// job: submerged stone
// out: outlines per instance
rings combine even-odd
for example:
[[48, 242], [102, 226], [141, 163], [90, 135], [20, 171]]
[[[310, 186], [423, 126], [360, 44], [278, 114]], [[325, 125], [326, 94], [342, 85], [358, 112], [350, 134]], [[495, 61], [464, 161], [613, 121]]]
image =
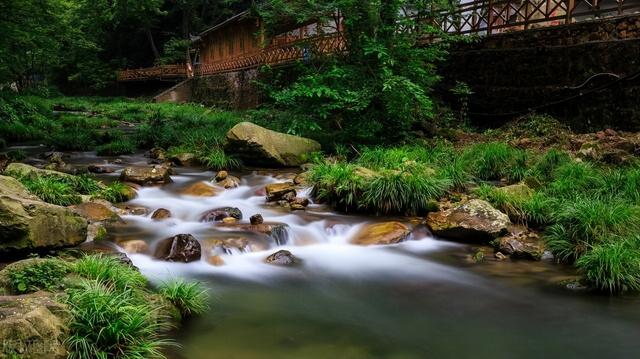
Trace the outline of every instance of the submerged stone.
[[385, 245], [398, 243], [404, 241], [409, 236], [410, 232], [409, 228], [402, 223], [394, 221], [391, 222], [375, 223], [367, 225], [350, 241], [354, 244], [366, 246], [369, 245]]
[[184, 262], [184, 263], [201, 260], [201, 245], [191, 234], [180, 234], [160, 241], [155, 249], [154, 258], [174, 262]]

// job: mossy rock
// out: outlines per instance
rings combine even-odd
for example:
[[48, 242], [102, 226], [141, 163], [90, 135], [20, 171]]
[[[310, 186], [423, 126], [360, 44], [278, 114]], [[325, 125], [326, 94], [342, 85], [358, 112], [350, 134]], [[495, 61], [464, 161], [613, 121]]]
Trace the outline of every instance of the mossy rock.
[[316, 152], [320, 151], [321, 147], [319, 143], [310, 139], [277, 132], [262, 127], [249, 122], [242, 122], [233, 127], [226, 135], [226, 139], [225, 152], [236, 154], [244, 162], [250, 165], [269, 167], [290, 167], [299, 166], [303, 164], [310, 153]]
[[65, 180], [73, 180], [74, 176], [69, 174], [57, 171], [37, 168], [26, 164], [14, 162], [8, 165], [5, 170], [5, 175], [9, 175], [13, 177], [51, 177], [60, 179]]
[[81, 243], [86, 240], [87, 232], [87, 220], [76, 214], [67, 208], [46, 203], [36, 199], [26, 191], [25, 187], [13, 180], [0, 175], [0, 252], [44, 250], [73, 246]]

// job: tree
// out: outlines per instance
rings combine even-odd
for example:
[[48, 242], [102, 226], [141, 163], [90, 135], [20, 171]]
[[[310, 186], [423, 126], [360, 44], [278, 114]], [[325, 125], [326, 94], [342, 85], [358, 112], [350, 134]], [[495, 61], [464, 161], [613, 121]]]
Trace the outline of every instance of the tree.
[[424, 37], [435, 32], [429, 21], [424, 20], [431, 11], [432, 1], [392, 0], [388, 1], [374, 0], [272, 0], [257, 8], [273, 34], [285, 18], [301, 24], [316, 20], [329, 24], [338, 14], [343, 24], [336, 29], [346, 42], [348, 51], [344, 55], [326, 57], [319, 54], [314, 55], [317, 61], [302, 66], [301, 75], [290, 85], [272, 87], [270, 93], [277, 106], [293, 112], [327, 131], [334, 131], [341, 140], [375, 143], [381, 140], [392, 141], [402, 140], [416, 123], [431, 119], [433, 103], [428, 93], [438, 79], [434, 66], [446, 54], [446, 42], [442, 41], [429, 45], [424, 44]]

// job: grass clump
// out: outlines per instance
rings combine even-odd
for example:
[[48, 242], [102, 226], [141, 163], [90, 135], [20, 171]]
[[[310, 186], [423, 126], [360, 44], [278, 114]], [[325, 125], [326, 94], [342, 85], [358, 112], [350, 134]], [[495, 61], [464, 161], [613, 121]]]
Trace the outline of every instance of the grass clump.
[[155, 291], [148, 287], [148, 282], [134, 267], [122, 262], [116, 257], [101, 255], [90, 255], [78, 259], [69, 266], [71, 272], [79, 277], [75, 285], [66, 291], [66, 298], [71, 318], [69, 324], [70, 334], [66, 342], [70, 358], [84, 359], [95, 358], [136, 358], [165, 358], [162, 349], [175, 343], [164, 338], [171, 326], [171, 316], [177, 309], [184, 316], [200, 314], [207, 310], [207, 293], [199, 283], [189, 283], [182, 281], [168, 282]]
[[186, 282], [183, 280], [173, 280], [161, 284], [158, 289], [161, 296], [172, 303], [179, 311], [182, 316], [185, 317], [202, 314], [208, 310], [208, 293], [201, 283], [197, 282]]
[[104, 358], [165, 358], [161, 351], [164, 346], [172, 343], [162, 338], [161, 334], [168, 329], [167, 321], [161, 318], [161, 313], [149, 303], [137, 297], [134, 288], [119, 289], [111, 283], [94, 280], [83, 280], [78, 288], [67, 290], [69, 310], [73, 319], [69, 325], [71, 333], [66, 342], [70, 352], [68, 358], [75, 359]]
[[108, 201], [112, 203], [119, 203], [124, 202], [129, 200], [129, 194], [132, 190], [130, 187], [123, 183], [117, 181], [109, 184], [99, 190], [94, 196], [96, 198], [103, 199]]
[[24, 264], [9, 268], [8, 272], [8, 276], [12, 292], [18, 294], [23, 294], [35, 292], [40, 290], [53, 291], [62, 288], [62, 279], [66, 276], [69, 271], [69, 267], [65, 262], [55, 259], [32, 259]]
[[81, 198], [70, 184], [54, 177], [40, 176], [32, 176], [18, 178], [21, 183], [33, 194], [45, 202], [62, 206], [67, 206], [77, 204], [81, 202]]
[[525, 151], [517, 149], [501, 142], [491, 142], [473, 145], [464, 151], [462, 159], [473, 176], [480, 180], [495, 181], [504, 178], [513, 183], [523, 179], [527, 169], [527, 163], [528, 157]]
[[137, 148], [136, 144], [132, 141], [127, 139], [119, 139], [96, 147], [96, 151], [97, 155], [102, 156], [115, 156], [131, 154], [135, 152]]
[[73, 271], [83, 277], [89, 279], [104, 283], [108, 285], [113, 285], [116, 289], [121, 290], [129, 288], [143, 288], [147, 286], [147, 280], [138, 270], [121, 262], [117, 257], [93, 255], [83, 257], [75, 262], [73, 266]]
[[640, 291], [640, 252], [638, 249], [638, 244], [639, 238], [636, 236], [628, 238], [623, 237], [615, 238], [610, 238], [603, 244], [597, 245], [593, 247], [584, 255], [577, 260], [576, 265], [580, 271], [584, 274], [585, 279], [594, 286], [599, 289], [610, 292]]

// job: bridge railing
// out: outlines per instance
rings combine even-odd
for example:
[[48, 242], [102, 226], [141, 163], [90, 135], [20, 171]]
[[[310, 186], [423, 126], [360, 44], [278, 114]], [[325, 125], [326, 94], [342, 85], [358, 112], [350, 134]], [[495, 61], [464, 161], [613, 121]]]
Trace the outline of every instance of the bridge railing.
[[443, 32], [455, 34], [469, 34], [490, 35], [500, 33], [517, 31], [540, 27], [554, 26], [589, 20], [634, 13], [640, 11], [640, 1], [636, 0], [471, 0], [459, 4], [452, 10], [440, 12], [439, 16], [435, 21]]
[[118, 71], [117, 76], [117, 80], [121, 82], [132, 81], [151, 80], [174, 79], [187, 78], [187, 67], [183, 64], [176, 64], [174, 65], [161, 65], [148, 68], [132, 69]]
[[195, 67], [195, 76], [203, 76], [226, 72], [243, 70], [251, 68], [256, 68], [263, 65], [278, 65], [306, 58], [310, 58], [315, 54], [339, 53], [346, 50], [346, 44], [340, 33], [325, 35], [313, 37], [287, 43], [268, 46], [257, 52], [215, 62], [202, 64]]

